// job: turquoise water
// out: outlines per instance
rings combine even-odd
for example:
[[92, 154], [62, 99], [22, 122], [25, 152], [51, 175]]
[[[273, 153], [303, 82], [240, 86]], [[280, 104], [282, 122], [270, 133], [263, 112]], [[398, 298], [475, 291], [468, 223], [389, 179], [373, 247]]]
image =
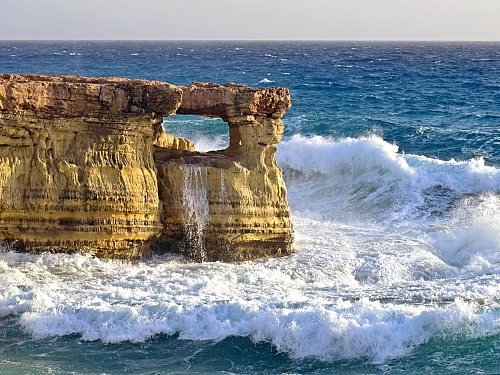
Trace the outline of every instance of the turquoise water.
[[[24, 42], [0, 41], [0, 72], [115, 76], [161, 80], [184, 85], [192, 81], [239, 82], [258, 87], [277, 85], [290, 88], [293, 105], [284, 118], [286, 130], [276, 158], [284, 173], [296, 232], [295, 252], [291, 257], [235, 264], [193, 263], [177, 256], [156, 257], [143, 262], [106, 262], [83, 255], [17, 254], [5, 249], [0, 252], [0, 373], [110, 374], [133, 373], [363, 373], [499, 373], [500, 315], [500, 43], [452, 43], [172, 42]], [[195, 141], [199, 150], [221, 149], [228, 144], [227, 126], [222, 121], [188, 116], [165, 118], [165, 130]]]

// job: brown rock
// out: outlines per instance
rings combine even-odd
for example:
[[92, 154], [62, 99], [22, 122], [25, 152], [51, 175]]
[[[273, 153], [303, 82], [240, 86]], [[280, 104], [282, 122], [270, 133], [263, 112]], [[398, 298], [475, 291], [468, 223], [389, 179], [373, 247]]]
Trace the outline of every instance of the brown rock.
[[280, 87], [260, 88], [252, 88], [240, 84], [228, 83], [223, 86], [213, 83], [192, 82], [188, 87], [182, 87], [183, 91], [182, 102], [180, 107], [177, 111], [178, 114], [190, 114], [211, 117], [219, 117], [226, 121], [230, 117], [234, 116], [258, 114], [265, 115], [276, 113], [284, 114], [291, 105], [289, 90]]

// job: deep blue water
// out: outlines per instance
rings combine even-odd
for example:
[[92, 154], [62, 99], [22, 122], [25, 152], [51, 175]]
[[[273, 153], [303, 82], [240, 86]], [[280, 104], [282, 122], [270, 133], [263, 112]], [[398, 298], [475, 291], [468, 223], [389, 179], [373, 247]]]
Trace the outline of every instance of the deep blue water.
[[[286, 130], [276, 158], [284, 171], [297, 235], [296, 254], [288, 258], [232, 265], [188, 263], [176, 257], [155, 258], [142, 264], [122, 264], [69, 255], [23, 255], [0, 251], [0, 374], [245, 373], [383, 374], [388, 373], [500, 373], [500, 80], [500, 43], [244, 42], [63, 42], [0, 41], [0, 72], [141, 78], [185, 85], [193, 81], [236, 82], [254, 86], [282, 86], [290, 88], [293, 106], [284, 117]], [[165, 120], [166, 131], [195, 140], [201, 149], [223, 147], [227, 140], [227, 128], [221, 120], [177, 116]]]
[[[454, 158], [462, 160], [483, 155], [489, 163], [499, 163], [500, 83], [500, 43], [451, 43], [283, 42], [63, 42], [0, 41], [0, 71], [12, 73], [61, 74], [92, 76], [114, 76], [166, 81], [175, 84], [186, 85], [193, 81], [204, 81], [221, 83], [238, 82], [253, 86], [282, 86], [291, 89], [293, 105], [287, 116], [294, 126], [287, 130], [287, 134], [304, 133], [337, 136], [357, 136], [371, 132], [382, 135], [385, 140], [397, 143], [404, 152], [448, 159]], [[264, 78], [273, 82], [259, 84]]]

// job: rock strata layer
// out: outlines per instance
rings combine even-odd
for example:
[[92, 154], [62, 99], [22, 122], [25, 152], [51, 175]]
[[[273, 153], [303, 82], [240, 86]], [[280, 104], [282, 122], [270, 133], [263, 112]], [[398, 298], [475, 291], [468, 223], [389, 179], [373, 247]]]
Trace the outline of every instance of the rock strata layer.
[[[284, 128], [281, 117], [290, 106], [290, 96], [287, 89], [277, 87], [258, 89], [236, 84], [194, 83], [186, 87], [155, 81], [102, 78], [0, 74], [0, 239], [28, 251], [93, 251], [97, 256], [133, 259], [155, 252], [181, 252], [195, 259], [232, 261], [284, 255], [290, 253], [293, 234], [285, 186], [274, 156]], [[221, 118], [229, 124], [230, 144], [227, 149], [208, 153], [194, 152], [194, 143], [163, 132], [163, 116], [187, 114]]]

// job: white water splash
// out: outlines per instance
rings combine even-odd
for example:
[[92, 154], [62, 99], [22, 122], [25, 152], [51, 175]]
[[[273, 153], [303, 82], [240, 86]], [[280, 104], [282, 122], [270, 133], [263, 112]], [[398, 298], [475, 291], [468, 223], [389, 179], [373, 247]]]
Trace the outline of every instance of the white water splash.
[[500, 169], [486, 165], [482, 159], [472, 159], [467, 161], [443, 160], [399, 153], [397, 145], [391, 144], [376, 136], [356, 138], [330, 139], [318, 136], [308, 138], [296, 135], [282, 143], [276, 155], [279, 165], [283, 168], [288, 190], [289, 202], [296, 216], [363, 228], [380, 230], [388, 235], [400, 235], [423, 243], [434, 249], [446, 260], [455, 265], [489, 268], [500, 262], [500, 237], [498, 233], [500, 226]]
[[260, 81], [256, 83], [256, 85], [263, 84], [271, 83], [275, 82], [275, 81], [267, 79], [268, 78], [265, 78]]

